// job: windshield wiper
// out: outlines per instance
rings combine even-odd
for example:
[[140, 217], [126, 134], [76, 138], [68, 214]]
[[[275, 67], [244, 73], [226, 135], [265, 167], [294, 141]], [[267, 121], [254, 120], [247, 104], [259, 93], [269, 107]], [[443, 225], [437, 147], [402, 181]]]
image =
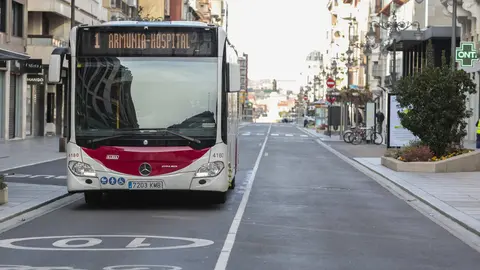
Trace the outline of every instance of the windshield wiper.
[[177, 136], [189, 141], [199, 144], [201, 143], [201, 141], [195, 138], [190, 137], [173, 131], [163, 128], [135, 128], [131, 129], [123, 129], [121, 130], [134, 131], [157, 131], [155, 132], [161, 131]]
[[102, 137], [97, 138], [93, 139], [91, 139], [87, 142], [91, 143], [94, 143], [103, 141], [112, 139], [126, 136], [126, 134], [121, 134], [123, 135], [118, 135]]

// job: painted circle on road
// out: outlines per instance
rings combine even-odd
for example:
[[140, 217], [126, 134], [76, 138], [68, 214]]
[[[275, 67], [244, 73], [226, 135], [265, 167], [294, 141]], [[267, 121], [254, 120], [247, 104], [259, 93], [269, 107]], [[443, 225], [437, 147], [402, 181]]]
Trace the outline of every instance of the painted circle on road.
[[[168, 250], [203, 247], [211, 245], [215, 242], [204, 239], [180, 237], [164, 236], [132, 235], [72, 235], [70, 236], [53, 236], [33, 237], [6, 239], [0, 240], [0, 248], [4, 248], [22, 250], [53, 251], [126, 251], [149, 250]], [[23, 246], [18, 242], [35, 241], [42, 241], [45, 240], [55, 240], [48, 244], [53, 247]], [[189, 244], [185, 244], [164, 246], [155, 246], [148, 241], [152, 241], [159, 240], [191, 242]], [[116, 240], [116, 241], [112, 241], [117, 247], [99, 247], [100, 244], [112, 238]], [[118, 247], [119, 243], [120, 242], [124, 243], [123, 247]], [[117, 240], [122, 238], [126, 240], [120, 241]]]

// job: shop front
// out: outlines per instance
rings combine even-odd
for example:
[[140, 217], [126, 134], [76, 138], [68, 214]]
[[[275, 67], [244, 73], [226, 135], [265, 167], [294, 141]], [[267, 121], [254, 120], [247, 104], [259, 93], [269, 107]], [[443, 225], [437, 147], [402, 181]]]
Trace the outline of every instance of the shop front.
[[42, 59], [30, 59], [25, 61], [24, 70], [27, 75], [27, 80], [26, 78], [27, 86], [25, 100], [25, 137], [34, 136], [43, 136], [44, 132], [44, 105], [45, 101], [44, 98], [45, 94], [44, 85], [45, 80], [43, 72]]
[[28, 55], [0, 48], [0, 139], [5, 140], [19, 138], [23, 138], [23, 123], [22, 114], [24, 106], [23, 98], [24, 82], [25, 77], [23, 69], [24, 61], [30, 59]]

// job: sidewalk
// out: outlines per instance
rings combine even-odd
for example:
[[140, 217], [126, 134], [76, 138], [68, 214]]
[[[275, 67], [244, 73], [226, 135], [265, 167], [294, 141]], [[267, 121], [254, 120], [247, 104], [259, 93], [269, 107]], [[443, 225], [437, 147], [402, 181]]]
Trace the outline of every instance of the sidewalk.
[[[0, 142], [0, 172], [14, 172], [14, 169], [27, 166], [51, 161], [61, 159], [66, 157], [66, 153], [59, 153], [59, 141], [58, 137], [37, 137], [24, 140]], [[0, 205], [0, 223], [19, 215], [36, 209], [55, 200], [62, 198], [68, 194], [65, 186], [38, 185], [14, 183], [10, 183], [7, 179], [9, 200], [7, 204]]]
[[[329, 146], [334, 150], [347, 157], [354, 160], [365, 167], [387, 179], [421, 201], [440, 212], [460, 225], [480, 236], [480, 172], [444, 173], [423, 173], [397, 172], [381, 165], [381, 158], [387, 149], [385, 145], [371, 145], [367, 144], [355, 145], [348, 144], [342, 141], [333, 141], [323, 142], [323, 144]], [[309, 133], [315, 136], [315, 131], [311, 130], [305, 130]], [[467, 142], [464, 147], [471, 148], [471, 142]]]
[[61, 159], [66, 157], [66, 153], [59, 153], [59, 137], [37, 137], [35, 138], [13, 141], [0, 142], [0, 172], [4, 171], [50, 161]]
[[8, 203], [0, 206], [0, 223], [13, 218], [24, 213], [34, 210], [49, 203], [62, 198], [68, 195], [66, 187], [49, 185], [38, 185], [14, 183], [8, 183], [7, 181], [8, 187], [9, 199]]

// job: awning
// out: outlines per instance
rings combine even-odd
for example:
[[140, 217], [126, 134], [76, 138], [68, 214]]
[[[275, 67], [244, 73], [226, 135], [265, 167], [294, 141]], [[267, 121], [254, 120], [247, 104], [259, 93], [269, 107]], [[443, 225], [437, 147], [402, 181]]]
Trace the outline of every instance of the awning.
[[30, 58], [30, 56], [26, 54], [16, 52], [0, 48], [0, 60], [4, 61], [7, 60], [26, 60]]

